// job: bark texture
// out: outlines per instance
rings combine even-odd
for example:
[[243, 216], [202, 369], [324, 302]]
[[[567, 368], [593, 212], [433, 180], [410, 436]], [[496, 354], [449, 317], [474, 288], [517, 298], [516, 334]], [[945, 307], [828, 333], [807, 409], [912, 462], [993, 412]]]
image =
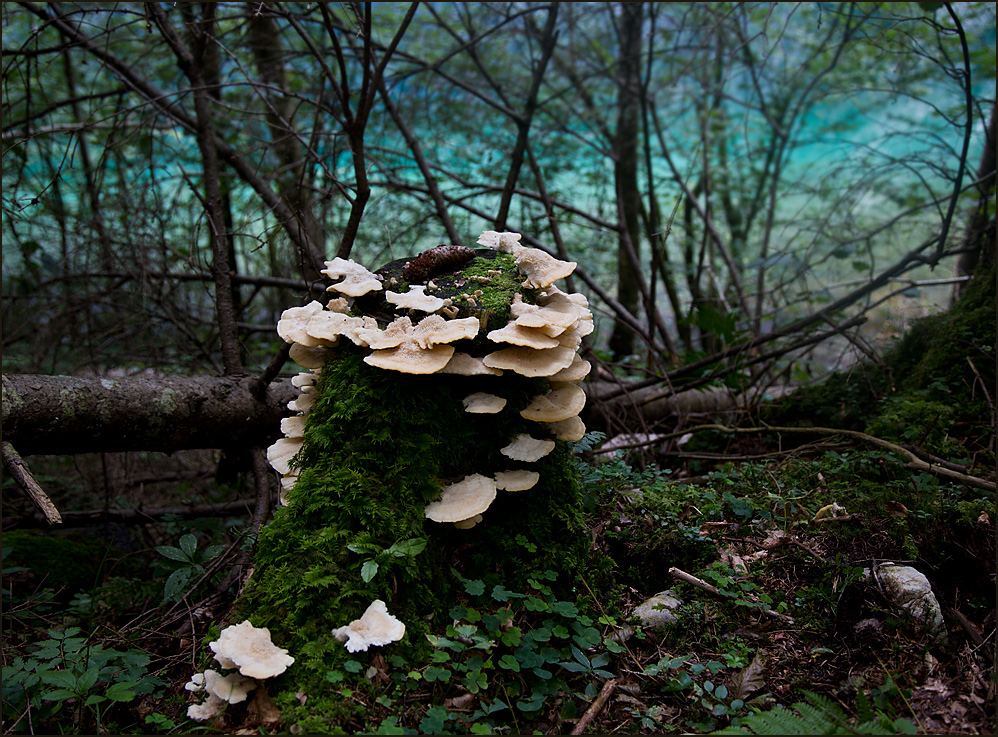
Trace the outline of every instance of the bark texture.
[[299, 394], [289, 380], [274, 381], [258, 399], [252, 394], [253, 377], [110, 378], [6, 374], [2, 379], [2, 427], [4, 440], [11, 443], [21, 455], [138, 451], [172, 452], [180, 449], [248, 447], [268, 444], [280, 436], [280, 418], [291, 414], [285, 405]]

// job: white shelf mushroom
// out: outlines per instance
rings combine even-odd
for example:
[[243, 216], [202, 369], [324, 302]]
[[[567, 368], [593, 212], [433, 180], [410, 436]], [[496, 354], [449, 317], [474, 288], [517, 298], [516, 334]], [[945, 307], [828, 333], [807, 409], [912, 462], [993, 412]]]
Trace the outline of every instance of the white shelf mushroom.
[[332, 634], [338, 641], [346, 643], [346, 649], [350, 652], [367, 651], [370, 646], [382, 646], [402, 639], [405, 633], [405, 624], [387, 612], [387, 605], [380, 599], [372, 602], [362, 616], [358, 619], [351, 621], [348, 625], [332, 630]]
[[222, 631], [218, 640], [208, 644], [224, 668], [226, 660], [239, 670], [242, 675], [260, 679], [270, 678], [284, 672], [295, 660], [286, 649], [280, 648], [272, 643], [269, 628], [254, 628], [247, 619], [240, 624], [227, 627]]
[[570, 383], [552, 391], [546, 395], [537, 396], [532, 401], [520, 414], [526, 419], [538, 422], [555, 422], [568, 419], [579, 414], [585, 405], [586, 397], [584, 391], [575, 384]]
[[528, 462], [534, 462], [550, 453], [555, 448], [554, 440], [536, 439], [525, 433], [517, 434], [516, 440], [499, 450], [502, 454], [514, 460]]
[[459, 482], [447, 486], [442, 490], [440, 499], [426, 506], [424, 513], [425, 517], [435, 522], [458, 522], [469, 519], [486, 511], [496, 496], [495, 480], [480, 474], [471, 474]]
[[511, 471], [501, 471], [496, 474], [496, 484], [497, 488], [509, 491], [520, 491], [530, 489], [539, 482], [540, 476], [538, 472], [526, 470], [515, 470]]
[[358, 263], [338, 257], [325, 263], [326, 268], [320, 272], [332, 278], [338, 278], [343, 277], [343, 281], [328, 287], [327, 291], [337, 291], [348, 296], [355, 297], [374, 291], [382, 290], [382, 284], [377, 276]]
[[485, 392], [476, 392], [465, 397], [463, 400], [464, 411], [469, 413], [478, 414], [495, 414], [500, 412], [505, 406], [508, 401], [504, 398]]
[[428, 313], [435, 313], [446, 305], [444, 300], [425, 293], [426, 285], [410, 286], [409, 292], [399, 293], [386, 291], [386, 300], [399, 308], [416, 310]]

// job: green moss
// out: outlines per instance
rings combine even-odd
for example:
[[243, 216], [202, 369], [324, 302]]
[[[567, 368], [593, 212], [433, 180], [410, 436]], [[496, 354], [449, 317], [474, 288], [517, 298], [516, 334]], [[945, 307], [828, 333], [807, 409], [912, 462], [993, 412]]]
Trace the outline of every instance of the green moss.
[[[253, 576], [237, 605], [234, 621], [249, 619], [254, 625], [270, 627], [274, 641], [297, 658], [294, 667], [274, 685], [279, 696], [302, 691], [318, 701], [335, 693], [325, 674], [353, 658], [367, 666], [376, 652], [349, 654], [330, 632], [360, 616], [373, 599], [382, 599], [407, 628], [403, 641], [380, 649], [385, 655], [400, 654], [417, 667], [431, 655], [425, 634], [444, 624], [462, 584], [457, 576], [524, 588], [529, 571], [552, 568], [569, 589], [589, 558], [582, 517], [580, 488], [566, 443], [558, 441], [554, 452], [528, 467], [541, 473], [541, 483], [525, 493], [500, 491], [481, 524], [468, 531], [424, 519], [424, 508], [446, 485], [476, 472], [492, 477], [497, 471], [521, 467], [498, 452], [520, 432], [544, 435], [518, 414], [547, 383], [509, 373], [501, 377], [415, 376], [373, 368], [363, 362], [364, 351], [345, 344], [324, 369], [317, 386], [318, 398], [307, 419], [304, 447], [295, 461], [301, 475], [284, 506], [261, 532]], [[426, 548], [416, 556], [380, 556], [378, 573], [366, 583], [361, 568], [373, 555], [350, 550], [380, 551], [411, 538], [427, 539]], [[462, 398], [475, 391], [488, 391], [507, 398], [507, 408], [496, 416], [464, 413]], [[308, 718], [298, 708], [292, 718], [304, 728]], [[340, 714], [324, 725], [331, 730], [345, 715]], [[311, 699], [304, 710], [317, 716]]]
[[64, 587], [71, 592], [91, 590], [95, 585], [99, 585], [112, 570], [119, 575], [138, 575], [142, 565], [127, 558], [127, 553], [105, 542], [95, 535], [81, 531], [49, 534], [33, 530], [11, 530], [3, 534], [3, 546], [12, 548], [9, 560], [10, 564], [27, 567], [47, 587]]

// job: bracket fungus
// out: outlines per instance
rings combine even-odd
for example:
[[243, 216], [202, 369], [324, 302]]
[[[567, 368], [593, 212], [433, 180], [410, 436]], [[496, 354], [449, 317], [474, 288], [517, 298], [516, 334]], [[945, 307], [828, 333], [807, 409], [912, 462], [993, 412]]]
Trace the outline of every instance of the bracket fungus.
[[307, 334], [307, 327], [312, 317], [323, 311], [322, 305], [317, 301], [313, 301], [303, 306], [287, 308], [283, 313], [277, 325], [277, 333], [286, 342], [303, 346], [307, 348], [314, 348], [324, 344], [319, 340]]
[[435, 522], [459, 522], [469, 519], [486, 511], [496, 496], [496, 485], [494, 480], [480, 474], [470, 474], [459, 482], [447, 486], [442, 490], [440, 499], [427, 505], [424, 511], [425, 517]]
[[491, 368], [511, 370], [519, 374], [530, 377], [550, 376], [571, 365], [575, 354], [574, 348], [559, 346], [551, 348], [538, 350], [520, 346], [515, 346], [494, 352], [487, 355], [483, 358], [484, 365]]
[[507, 399], [485, 392], [476, 392], [465, 397], [463, 401], [464, 411], [469, 413], [478, 414], [494, 414], [499, 412], [506, 406]]
[[520, 414], [526, 419], [538, 422], [555, 422], [568, 419], [579, 414], [585, 405], [586, 397], [584, 391], [573, 382], [552, 391], [548, 394], [535, 397], [532, 401]]
[[523, 236], [520, 233], [510, 232], [484, 231], [477, 241], [478, 244], [505, 253], [514, 255], [524, 248], [519, 242]]
[[375, 319], [370, 317], [355, 317], [339, 312], [334, 312], [323, 310], [312, 316], [306, 327], [306, 331], [309, 337], [328, 345], [337, 345], [340, 336], [346, 337], [356, 345], [363, 346], [367, 344], [361, 336], [364, 331], [377, 328], [377, 323]]
[[556, 281], [568, 276], [575, 270], [577, 263], [561, 261], [542, 250], [534, 248], [523, 248], [514, 254], [519, 269], [526, 277], [525, 286], [532, 288], [542, 288], [550, 286]]
[[512, 471], [501, 471], [496, 474], [496, 485], [498, 489], [510, 491], [520, 491], [529, 489], [535, 486], [540, 479], [540, 475], [537, 471], [521, 470], [514, 470]]
[[411, 286], [408, 292], [402, 293], [387, 291], [385, 295], [387, 301], [399, 308], [431, 313], [437, 312], [445, 306], [445, 300], [425, 293], [426, 285]]
[[325, 262], [326, 267], [321, 273], [332, 278], [338, 278], [343, 277], [343, 281], [328, 287], [327, 291], [337, 291], [348, 296], [355, 297], [361, 296], [371, 291], [382, 290], [382, 284], [377, 276], [361, 265], [351, 260], [346, 260], [338, 257], [330, 261]]
[[405, 624], [387, 612], [387, 605], [379, 599], [371, 603], [360, 618], [352, 621], [347, 625], [332, 630], [332, 634], [338, 641], [346, 643], [346, 649], [350, 652], [367, 651], [370, 646], [383, 646], [402, 639], [405, 633]]
[[401, 340], [395, 347], [375, 351], [364, 358], [365, 363], [376, 367], [410, 374], [428, 374], [437, 372], [446, 367], [455, 352], [455, 348], [447, 344], [462, 339], [473, 338], [478, 333], [479, 321], [475, 317], [447, 320], [438, 315], [430, 315], [413, 327], [408, 317], [400, 318], [391, 324], [398, 323]]
[[489, 340], [498, 343], [506, 343], [538, 349], [554, 348], [559, 345], [558, 338], [547, 335], [543, 330], [533, 327], [525, 327], [512, 320], [505, 327], [491, 331], [487, 336]]
[[269, 628], [254, 628], [247, 619], [240, 624], [227, 627], [222, 631], [218, 640], [208, 644], [217, 659], [225, 667], [236, 667], [242, 675], [260, 679], [274, 677], [284, 672], [296, 660], [285, 650], [272, 644]]
[[513, 460], [528, 462], [535, 462], [549, 453], [555, 448], [555, 440], [537, 439], [525, 433], [520, 433], [513, 442], [502, 448], [500, 452]]
[[503, 373], [500, 369], [489, 367], [485, 365], [482, 358], [476, 357], [464, 352], [457, 351], [453, 355], [448, 363], [440, 372], [445, 373], [468, 376], [479, 375], [494, 375], [499, 376]]

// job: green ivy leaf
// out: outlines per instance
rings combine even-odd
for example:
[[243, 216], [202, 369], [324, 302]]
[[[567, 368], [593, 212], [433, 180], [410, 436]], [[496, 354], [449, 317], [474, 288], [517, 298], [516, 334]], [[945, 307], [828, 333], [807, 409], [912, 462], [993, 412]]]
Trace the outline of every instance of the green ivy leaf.
[[169, 546], [157, 546], [155, 549], [163, 556], [175, 561], [184, 562], [190, 562], [183, 551], [175, 547]]
[[185, 534], [179, 539], [180, 548], [186, 556], [188, 560], [192, 560], [197, 547], [197, 538], [192, 534]]
[[362, 565], [361, 574], [362, 580], [366, 583], [370, 582], [376, 575], [379, 569], [379, 564], [375, 561], [371, 560], [366, 562]]
[[520, 672], [520, 665], [516, 658], [510, 654], [506, 654], [500, 659], [498, 665], [502, 668], [516, 672]]
[[56, 689], [40, 695], [43, 700], [56, 701], [63, 701], [72, 698], [76, 696], [75, 692], [65, 689]]
[[479, 580], [467, 580], [465, 583], [465, 592], [470, 595], [475, 596], [483, 594], [486, 588], [484, 582]]

